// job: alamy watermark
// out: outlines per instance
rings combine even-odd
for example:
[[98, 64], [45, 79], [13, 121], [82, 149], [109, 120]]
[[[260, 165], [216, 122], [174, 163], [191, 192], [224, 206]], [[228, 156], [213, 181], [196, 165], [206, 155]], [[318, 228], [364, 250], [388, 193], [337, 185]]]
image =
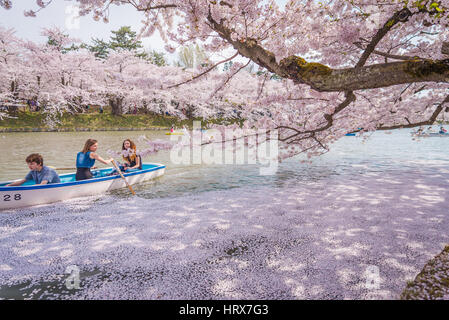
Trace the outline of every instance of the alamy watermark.
[[65, 25], [68, 30], [72, 30], [76, 29], [76, 30], [80, 29], [79, 6], [69, 5], [65, 7], [65, 12], [66, 16], [65, 21]]
[[370, 265], [366, 268], [365, 272], [365, 276], [366, 280], [365, 284], [365, 288], [369, 290], [376, 290], [380, 289], [380, 281], [381, 283], [380, 272], [379, 267], [378, 267], [374, 265]]
[[67, 289], [71, 290], [76, 289], [80, 289], [80, 270], [78, 266], [74, 265], [71, 265], [66, 268], [65, 273], [70, 275], [66, 278], [65, 283], [65, 285]]
[[201, 130], [201, 121], [194, 121], [191, 135], [186, 132], [184, 135], [172, 135], [170, 140], [178, 142], [178, 147], [173, 148], [170, 154], [170, 160], [175, 164], [182, 164], [186, 165], [197, 164], [240, 165], [249, 164], [260, 165], [259, 172], [262, 175], [273, 175], [277, 172], [279, 160], [278, 134], [277, 130], [258, 129], [236, 129], [229, 128], [222, 131], [215, 129]]

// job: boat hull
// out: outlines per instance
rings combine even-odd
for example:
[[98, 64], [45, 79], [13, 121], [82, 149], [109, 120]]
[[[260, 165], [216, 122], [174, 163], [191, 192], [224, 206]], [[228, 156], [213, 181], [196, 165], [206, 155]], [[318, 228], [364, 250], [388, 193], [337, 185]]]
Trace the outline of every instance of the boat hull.
[[[112, 190], [126, 187], [126, 184], [119, 174], [118, 175], [107, 176], [79, 181], [74, 181], [43, 185], [29, 185], [9, 187], [0, 186], [0, 210], [13, 209], [43, 204], [47, 204], [74, 198], [102, 194]], [[143, 169], [123, 174], [131, 185], [156, 178], [164, 174], [165, 170], [165, 166], [160, 164], [143, 164]], [[75, 174], [70, 174], [60, 175], [61, 181], [66, 177], [71, 177]], [[110, 171], [113, 169], [102, 169]]]

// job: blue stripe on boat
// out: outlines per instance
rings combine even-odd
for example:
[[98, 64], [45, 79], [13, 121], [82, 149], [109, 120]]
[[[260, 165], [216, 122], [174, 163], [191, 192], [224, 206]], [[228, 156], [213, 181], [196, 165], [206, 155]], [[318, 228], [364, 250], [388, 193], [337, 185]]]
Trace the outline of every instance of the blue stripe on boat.
[[[101, 177], [78, 181], [57, 183], [53, 184], [37, 185], [26, 186], [22, 185], [22, 186], [0, 187], [0, 191], [28, 190], [39, 189], [54, 188], [85, 184], [98, 182], [116, 179], [121, 179], [121, 175], [113, 175], [111, 176]], [[148, 164], [142, 164], [142, 168], [149, 167], [148, 169], [137, 170], [133, 172], [125, 173], [123, 174], [125, 177], [137, 175], [161, 169], [165, 168], [165, 165], [160, 165], [160, 166]], [[73, 180], [75, 175], [76, 174], [68, 174], [59, 176], [62, 182], [64, 178], [73, 176]], [[102, 169], [97, 172], [107, 173], [113, 171], [110, 169]], [[12, 182], [11, 181], [5, 184]]]

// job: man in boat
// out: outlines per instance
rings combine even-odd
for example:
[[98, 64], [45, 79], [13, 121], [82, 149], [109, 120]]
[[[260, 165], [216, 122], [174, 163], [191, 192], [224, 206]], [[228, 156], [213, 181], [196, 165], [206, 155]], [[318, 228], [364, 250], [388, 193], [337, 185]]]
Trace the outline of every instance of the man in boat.
[[442, 126], [441, 125], [439, 133], [442, 134], [448, 133], [447, 132], [447, 130]]
[[56, 171], [48, 167], [43, 165], [43, 157], [39, 154], [35, 153], [30, 155], [25, 159], [28, 166], [31, 171], [28, 173], [24, 179], [9, 184], [6, 186], [19, 186], [26, 182], [30, 180], [34, 180], [36, 184], [41, 184], [60, 183], [60, 179]]

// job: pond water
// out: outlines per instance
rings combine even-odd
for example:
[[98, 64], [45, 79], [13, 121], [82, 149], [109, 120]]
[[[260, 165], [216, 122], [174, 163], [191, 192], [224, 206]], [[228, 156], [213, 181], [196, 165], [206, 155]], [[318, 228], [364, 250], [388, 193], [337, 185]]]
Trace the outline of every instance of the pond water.
[[[325, 178], [337, 178], [341, 175], [357, 176], [358, 173], [411, 170], [430, 170], [434, 167], [449, 165], [447, 154], [449, 147], [449, 138], [437, 137], [414, 139], [410, 134], [411, 130], [403, 129], [390, 132], [375, 132], [364, 139], [360, 137], [345, 136], [334, 144], [329, 152], [319, 157], [313, 158], [311, 163], [301, 163], [302, 156], [287, 160], [279, 164], [275, 175], [261, 175], [259, 170], [262, 165], [236, 165], [176, 164], [172, 162], [169, 151], [162, 151], [156, 154], [144, 157], [142, 161], [166, 164], [165, 176], [139, 185], [134, 188], [139, 196], [146, 198], [171, 197], [214, 190], [228, 189], [254, 185], [282, 186], [287, 183], [298, 183]], [[127, 138], [137, 141], [143, 135], [150, 139], [170, 140], [170, 136], [165, 135], [164, 131], [147, 131], [143, 132], [129, 131], [116, 131], [112, 132], [76, 132], [54, 133], [50, 132], [34, 133], [4, 133], [0, 135], [0, 181], [23, 178], [29, 170], [24, 160], [28, 154], [36, 152], [43, 155], [45, 164], [56, 167], [74, 167], [76, 153], [81, 150], [86, 139], [93, 138], [99, 141], [98, 153], [105, 158], [108, 158], [107, 150], [119, 151], [123, 140]], [[127, 195], [127, 189], [113, 191], [118, 197]], [[101, 164], [96, 163], [100, 167], [106, 167]]]
[[[146, 207], [148, 202], [155, 206], [147, 220], [140, 220], [132, 214], [128, 215], [122, 212], [109, 217], [109, 211], [100, 207], [115, 208], [116, 204], [130, 195], [126, 188], [113, 191], [109, 196], [100, 196], [92, 206], [97, 209], [83, 215], [83, 204], [79, 208], [61, 205], [54, 206], [55, 212], [49, 213], [24, 209], [20, 215], [4, 215], [3, 227], [11, 233], [4, 241], [11, 241], [0, 250], [4, 257], [9, 257], [7, 263], [19, 266], [14, 272], [20, 275], [25, 268], [21, 260], [8, 250], [13, 245], [20, 256], [23, 250], [43, 260], [43, 265], [35, 267], [44, 269], [47, 263], [57, 263], [61, 257], [51, 257], [53, 251], [38, 252], [39, 248], [53, 247], [53, 241], [59, 239], [57, 252], [78, 242], [83, 246], [73, 255], [76, 259], [90, 252], [95, 257], [113, 259], [115, 252], [99, 251], [91, 248], [91, 243], [103, 243], [101, 236], [113, 238], [118, 229], [148, 223], [143, 234], [155, 236], [151, 241], [146, 241], [144, 246], [149, 246], [157, 239], [165, 243], [170, 237], [164, 234], [168, 219], [188, 219], [180, 214], [182, 202], [192, 195], [203, 194], [200, 202], [204, 202], [211, 197], [210, 206], [215, 207], [226, 200], [215, 201], [213, 197], [218, 197], [217, 191], [225, 197], [238, 197], [243, 190], [251, 189], [251, 194], [257, 193], [256, 187], [267, 187], [262, 191], [276, 193], [294, 185], [302, 186], [307, 189], [311, 182], [320, 181], [321, 185], [338, 185], [339, 179], [345, 183], [364, 181], [362, 176], [372, 173], [376, 175], [412, 177], [430, 176], [438, 171], [449, 172], [449, 161], [447, 155], [449, 138], [438, 137], [415, 139], [410, 135], [411, 130], [405, 129], [391, 132], [375, 132], [367, 138], [345, 136], [334, 144], [328, 153], [313, 159], [311, 163], [302, 163], [303, 156], [287, 160], [279, 164], [277, 172], [272, 175], [260, 175], [260, 165], [187, 165], [172, 163], [169, 151], [163, 151], [143, 158], [144, 162], [162, 163], [166, 165], [165, 174], [157, 179], [134, 186], [138, 206]], [[107, 150], [120, 150], [122, 141], [127, 137], [137, 142], [140, 135], [144, 135], [150, 139], [171, 140], [162, 131], [130, 132], [110, 132], [46, 133], [0, 133], [0, 182], [23, 177], [29, 172], [24, 160], [28, 154], [36, 152], [43, 154], [45, 165], [60, 167], [73, 167], [76, 153], [82, 149], [85, 139], [94, 138], [99, 141], [98, 154], [107, 158]], [[75, 293], [65, 288], [66, 275], [58, 271], [51, 277], [31, 277], [32, 281], [21, 282], [13, 285], [0, 285], [0, 298], [29, 299], [42, 299], [60, 297], [70, 298]], [[86, 287], [95, 288], [95, 284], [114, 276], [104, 271], [104, 267], [99, 262], [91, 269], [81, 271]], [[31, 229], [24, 234], [17, 232], [18, 241], [14, 240], [12, 228], [16, 226]], [[124, 274], [132, 280], [136, 271], [125, 269]], [[189, 228], [185, 225], [182, 232], [176, 228], [176, 234], [189, 234]], [[83, 231], [96, 236], [91, 240], [84, 239]], [[248, 207], [258, 207], [257, 199], [262, 200], [256, 196], [256, 202], [248, 202]], [[311, 190], [310, 199], [322, 199]], [[214, 215], [205, 214], [199, 221], [207, 226], [207, 221], [200, 220]], [[183, 220], [174, 223], [180, 227], [187, 223]], [[133, 263], [145, 263], [145, 259], [136, 259]], [[114, 218], [110, 227], [103, 222]], [[36, 248], [21, 249], [25, 246], [35, 244]], [[205, 209], [199, 205], [195, 210], [199, 212]], [[313, 211], [309, 212], [305, 217], [313, 217]], [[79, 237], [72, 229], [82, 232]], [[382, 190], [369, 190], [374, 194]], [[164, 255], [174, 251], [166, 249]], [[130, 245], [132, 256], [135, 248]], [[127, 261], [125, 253], [121, 261]], [[61, 260], [63, 266], [69, 263]], [[211, 237], [210, 231], [205, 238]], [[41, 235], [41, 229], [47, 230]], [[207, 191], [214, 191], [211, 196]], [[325, 229], [322, 233], [330, 231]], [[98, 234], [101, 239], [97, 241]]]

